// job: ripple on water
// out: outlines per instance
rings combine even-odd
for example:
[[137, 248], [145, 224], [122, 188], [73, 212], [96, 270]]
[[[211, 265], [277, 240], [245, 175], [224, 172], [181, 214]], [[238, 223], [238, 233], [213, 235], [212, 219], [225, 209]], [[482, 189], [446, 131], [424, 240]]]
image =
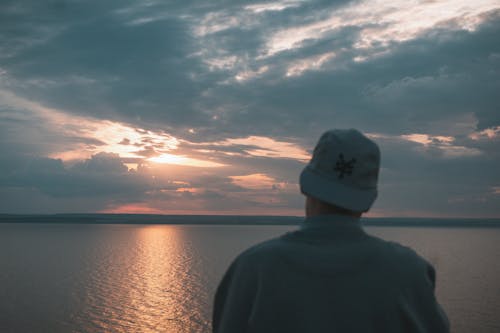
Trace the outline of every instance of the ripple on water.
[[[208, 296], [197, 266], [201, 264], [189, 242], [184, 240], [181, 228], [165, 226], [145, 226], [133, 233], [115, 235], [112, 243], [108, 243], [105, 249], [95, 249], [95, 251], [103, 250], [100, 256], [96, 256], [89, 269], [87, 279], [82, 280], [86, 293], [84, 302], [86, 306], [84, 311], [76, 319], [84, 330], [122, 332], [162, 332], [191, 333], [208, 331], [209, 325], [206, 314], [199, 310], [206, 306]], [[115, 239], [121, 236], [125, 239]]]

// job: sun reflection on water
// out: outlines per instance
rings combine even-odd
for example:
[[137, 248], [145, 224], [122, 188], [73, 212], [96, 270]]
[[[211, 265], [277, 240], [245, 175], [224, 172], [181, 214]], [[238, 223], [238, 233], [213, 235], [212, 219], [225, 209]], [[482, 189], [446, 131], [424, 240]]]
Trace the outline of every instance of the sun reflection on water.
[[87, 292], [87, 305], [86, 314], [82, 314], [81, 320], [89, 319], [87, 326], [91, 331], [128, 332], [166, 332], [170, 333], [195, 332], [207, 332], [210, 323], [206, 322], [206, 314], [198, 312], [205, 307], [197, 303], [203, 299], [204, 287], [194, 268], [199, 260], [194, 254], [183, 234], [182, 230], [173, 226], [160, 226], [140, 226], [132, 238], [129, 233], [117, 233], [116, 237], [124, 237], [118, 242], [112, 242], [120, 245], [106, 251], [111, 254], [106, 257], [92, 273], [92, 287]]

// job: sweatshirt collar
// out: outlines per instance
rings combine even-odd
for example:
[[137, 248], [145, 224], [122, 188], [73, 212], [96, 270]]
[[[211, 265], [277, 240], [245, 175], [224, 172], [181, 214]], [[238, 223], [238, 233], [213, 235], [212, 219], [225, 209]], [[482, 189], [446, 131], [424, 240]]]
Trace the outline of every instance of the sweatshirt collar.
[[343, 215], [335, 215], [322, 215], [311, 217], [306, 217], [300, 225], [300, 229], [283, 235], [284, 239], [295, 241], [315, 242], [349, 241], [363, 239], [367, 236], [367, 235], [361, 227], [360, 218]]
[[351, 229], [361, 229], [360, 218], [352, 216], [336, 214], [330, 214], [328, 215], [319, 215], [310, 217], [306, 217], [301, 224], [300, 227], [301, 230], [307, 230], [319, 228], [324, 229], [342, 229], [346, 228]]

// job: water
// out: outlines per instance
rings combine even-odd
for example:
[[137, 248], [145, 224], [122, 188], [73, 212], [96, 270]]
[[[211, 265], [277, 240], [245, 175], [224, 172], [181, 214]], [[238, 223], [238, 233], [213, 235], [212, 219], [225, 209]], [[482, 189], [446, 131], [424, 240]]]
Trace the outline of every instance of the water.
[[[283, 233], [295, 227], [288, 226], [128, 225], [0, 224], [0, 332], [190, 332], [210, 332], [211, 301], [218, 282], [230, 262], [240, 251], [257, 242]], [[412, 247], [429, 260], [437, 269], [437, 296], [451, 320], [453, 332], [500, 332], [500, 263], [497, 258], [500, 253], [500, 228], [458, 228], [366, 227], [368, 232], [383, 238], [394, 240]]]

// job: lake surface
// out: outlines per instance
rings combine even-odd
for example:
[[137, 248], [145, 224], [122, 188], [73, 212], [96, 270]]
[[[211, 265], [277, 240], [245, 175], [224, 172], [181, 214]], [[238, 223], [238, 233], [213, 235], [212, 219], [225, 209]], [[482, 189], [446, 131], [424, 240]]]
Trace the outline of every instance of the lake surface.
[[[212, 300], [215, 289], [222, 275], [232, 259], [242, 250], [255, 243], [281, 234], [296, 227], [290, 226], [167, 225], [29, 224], [0, 224], [0, 332], [163, 332], [180, 333], [209, 332]], [[437, 297], [450, 318], [453, 332], [500, 332], [500, 228], [469, 228], [365, 227], [369, 233], [410, 246], [432, 263], [437, 271]]]

